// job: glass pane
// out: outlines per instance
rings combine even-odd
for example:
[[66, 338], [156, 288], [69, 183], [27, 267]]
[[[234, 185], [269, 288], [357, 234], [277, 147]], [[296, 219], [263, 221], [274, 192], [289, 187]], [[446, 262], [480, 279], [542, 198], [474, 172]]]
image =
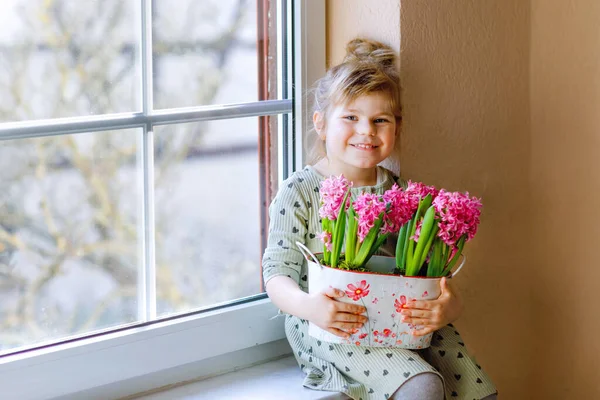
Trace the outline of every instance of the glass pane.
[[261, 236], [261, 196], [265, 194], [264, 175], [259, 166], [259, 131], [263, 135], [267, 129], [259, 130], [259, 118], [247, 118], [157, 127], [155, 131], [156, 154], [155, 189], [157, 288], [157, 311], [160, 315], [185, 311], [260, 293], [261, 289], [260, 258], [262, 254]]
[[99, 1], [63, 0], [48, 1], [42, 0], [3, 0], [0, 16], [0, 121], [10, 121], [60, 117], [82, 116], [96, 114], [138, 111], [141, 103], [140, 86], [139, 41], [140, 7], [138, 1]]
[[141, 130], [127, 130], [31, 139], [0, 141], [0, 354], [8, 349], [14, 349], [137, 321], [137, 284], [139, 229], [138, 211], [140, 202], [137, 139]]
[[[276, 97], [277, 90], [276, 21], [274, 17], [277, 2], [272, 2], [272, 10], [263, 10], [257, 23], [257, 6], [264, 1], [225, 0], [179, 1], [155, 0], [153, 34], [154, 102], [157, 109], [204, 105], [249, 102]], [[259, 73], [259, 61], [265, 65], [269, 78], [263, 78], [267, 73]], [[263, 19], [271, 34], [262, 34]], [[262, 57], [265, 52], [268, 56]]]

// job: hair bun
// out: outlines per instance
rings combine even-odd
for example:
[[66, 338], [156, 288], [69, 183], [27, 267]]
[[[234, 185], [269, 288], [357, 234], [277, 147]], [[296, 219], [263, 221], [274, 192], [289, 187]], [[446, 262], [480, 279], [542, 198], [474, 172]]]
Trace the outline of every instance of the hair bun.
[[343, 62], [367, 62], [376, 63], [384, 67], [394, 66], [396, 62], [396, 54], [392, 48], [380, 42], [361, 38], [356, 38], [349, 42], [346, 47], [346, 55]]

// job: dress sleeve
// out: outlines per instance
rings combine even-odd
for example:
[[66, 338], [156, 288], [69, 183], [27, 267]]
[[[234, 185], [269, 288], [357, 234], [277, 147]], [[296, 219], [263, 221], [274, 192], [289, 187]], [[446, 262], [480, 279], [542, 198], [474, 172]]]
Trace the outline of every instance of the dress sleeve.
[[278, 193], [269, 208], [270, 219], [267, 246], [264, 253], [262, 263], [263, 277], [265, 285], [272, 277], [283, 275], [291, 278], [298, 283], [300, 282], [301, 270], [304, 260], [302, 253], [297, 249], [296, 242], [306, 243], [309, 215], [307, 201], [300, 195], [300, 191], [295, 186], [299, 184], [290, 178], [283, 183]]

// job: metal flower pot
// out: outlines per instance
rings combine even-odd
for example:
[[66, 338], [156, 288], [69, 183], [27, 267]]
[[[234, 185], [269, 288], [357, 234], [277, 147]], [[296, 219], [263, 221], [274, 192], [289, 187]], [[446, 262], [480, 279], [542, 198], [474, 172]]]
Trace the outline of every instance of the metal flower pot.
[[[422, 349], [430, 346], [432, 335], [414, 336], [411, 332], [421, 327], [401, 322], [400, 312], [402, 305], [413, 299], [426, 300], [438, 298], [441, 292], [440, 283], [441, 278], [413, 277], [394, 275], [395, 261], [394, 257], [373, 256], [365, 266], [370, 272], [356, 272], [323, 266], [320, 259], [301, 243], [297, 242], [298, 247], [308, 261], [308, 275], [309, 293], [318, 293], [330, 287], [342, 290], [347, 294], [338, 301], [363, 305], [366, 309], [365, 315], [368, 319], [361, 330], [353, 334], [347, 339], [332, 334], [309, 322], [308, 334], [322, 341], [360, 346], [389, 347], [412, 349]], [[464, 254], [462, 262], [452, 276], [456, 275], [465, 263]]]

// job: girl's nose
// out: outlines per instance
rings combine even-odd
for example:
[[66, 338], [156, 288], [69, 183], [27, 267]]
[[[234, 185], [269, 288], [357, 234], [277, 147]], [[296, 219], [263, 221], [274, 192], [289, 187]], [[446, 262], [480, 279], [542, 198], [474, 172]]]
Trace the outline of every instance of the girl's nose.
[[364, 122], [359, 123], [357, 127], [357, 133], [360, 135], [375, 136], [375, 128], [373, 124], [371, 122], [367, 121], [362, 121]]

